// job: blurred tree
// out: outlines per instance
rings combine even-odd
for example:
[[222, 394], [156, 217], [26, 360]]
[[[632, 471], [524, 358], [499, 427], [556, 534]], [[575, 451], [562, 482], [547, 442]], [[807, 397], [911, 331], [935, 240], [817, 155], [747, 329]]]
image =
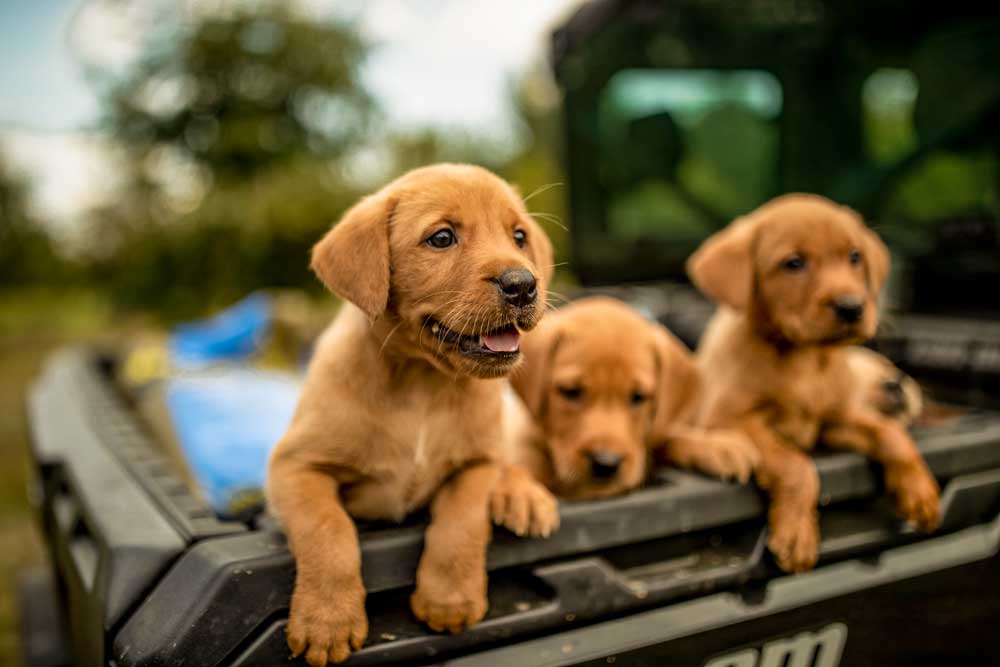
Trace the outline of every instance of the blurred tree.
[[566, 177], [561, 162], [562, 134], [560, 97], [546, 67], [539, 65], [526, 73], [512, 90], [513, 107], [521, 124], [524, 135], [520, 150], [503, 164], [496, 167], [499, 173], [520, 188], [528, 209], [549, 235], [554, 245], [556, 263], [562, 266], [560, 272], [564, 278], [569, 274], [564, 262], [568, 259], [569, 222], [567, 215], [567, 200]]
[[375, 108], [357, 79], [366, 48], [349, 28], [332, 22], [317, 22], [299, 17], [279, 2], [264, 2], [249, 8], [204, 15], [188, 23], [167, 23], [147, 44], [147, 52], [124, 78], [97, 72], [94, 79], [104, 92], [108, 129], [129, 155], [131, 183], [127, 193], [109, 209], [95, 213], [102, 242], [109, 244], [97, 271], [126, 305], [163, 308], [173, 316], [187, 316], [262, 286], [316, 286], [307, 269], [309, 246], [358, 194], [348, 183], [351, 152], [363, 142]]
[[144, 160], [202, 167], [219, 186], [307, 156], [326, 160], [343, 155], [360, 142], [373, 105], [357, 81], [357, 70], [365, 53], [364, 46], [349, 28], [330, 22], [318, 22], [299, 18], [280, 2], [265, 2], [231, 13], [204, 16], [195, 22], [163, 28], [164, 36], [149, 40], [149, 50], [128, 76], [107, 82], [108, 124], [116, 136]]
[[29, 212], [26, 182], [8, 168], [0, 155], [0, 288], [5, 288], [56, 280], [63, 271], [63, 263], [54, 252], [50, 237]]

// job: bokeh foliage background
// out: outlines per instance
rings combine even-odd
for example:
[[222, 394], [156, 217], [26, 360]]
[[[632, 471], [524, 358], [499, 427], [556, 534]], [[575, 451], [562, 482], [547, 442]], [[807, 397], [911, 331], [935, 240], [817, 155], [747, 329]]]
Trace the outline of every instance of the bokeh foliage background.
[[[136, 65], [124, 72], [92, 69], [87, 74], [101, 95], [104, 113], [102, 129], [118, 153], [125, 185], [114, 201], [88, 212], [85, 236], [67, 250], [29, 218], [21, 181], [0, 168], [0, 279], [4, 288], [46, 285], [58, 290], [68, 283], [84, 284], [106, 296], [110, 305], [120, 311], [147, 310], [169, 321], [197, 316], [262, 287], [293, 287], [319, 294], [319, 285], [307, 270], [308, 249], [353, 201], [409, 168], [441, 160], [476, 162], [514, 180], [525, 194], [562, 179], [559, 170], [557, 109], [533, 104], [531, 90], [542, 73], [532, 72], [509, 86], [512, 105], [517, 109], [522, 136], [515, 151], [501, 150], [487, 138], [435, 130], [394, 132], [360, 82], [360, 69], [370, 48], [348, 25], [301, 18], [281, 3], [261, 3], [246, 9], [185, 22], [166, 17]], [[563, 193], [557, 186], [531, 200], [534, 210], [563, 218]], [[562, 232], [556, 224], [543, 223], [560, 241]]]

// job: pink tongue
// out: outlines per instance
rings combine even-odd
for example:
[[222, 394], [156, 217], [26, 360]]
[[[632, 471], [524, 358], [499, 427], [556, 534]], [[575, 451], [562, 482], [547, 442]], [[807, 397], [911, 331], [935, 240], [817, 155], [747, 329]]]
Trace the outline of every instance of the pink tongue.
[[519, 341], [520, 335], [517, 329], [513, 327], [498, 334], [484, 335], [481, 339], [483, 345], [492, 352], [515, 352], [519, 350]]

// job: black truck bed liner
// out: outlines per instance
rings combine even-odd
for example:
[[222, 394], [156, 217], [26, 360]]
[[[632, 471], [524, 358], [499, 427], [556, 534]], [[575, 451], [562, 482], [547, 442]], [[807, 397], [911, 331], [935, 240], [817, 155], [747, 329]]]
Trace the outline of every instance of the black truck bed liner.
[[[408, 598], [422, 544], [423, 520], [416, 516], [400, 527], [377, 524], [360, 526], [370, 628], [368, 642], [349, 664], [431, 663], [459, 657], [485, 664], [574, 664], [585, 656], [652, 651], [722, 626], [774, 625], [774, 617], [790, 618], [781, 628], [790, 631], [812, 626], [804, 620], [824, 613], [823, 594], [865, 599], [871, 587], [911, 584], [933, 571], [971, 562], [995, 579], [1000, 506], [1000, 414], [973, 409], [943, 426], [916, 431], [919, 445], [943, 488], [944, 525], [930, 538], [901, 526], [881, 492], [881, 472], [857, 455], [841, 453], [816, 456], [821, 478], [821, 561], [815, 573], [792, 578], [781, 575], [767, 556], [763, 497], [752, 487], [720, 482], [676, 470], [662, 470], [649, 485], [623, 498], [562, 504], [562, 529], [550, 539], [519, 539], [498, 528], [489, 556], [491, 609], [483, 623], [460, 635], [433, 634], [410, 616]], [[76, 348], [55, 357], [33, 391], [29, 406], [42, 493], [40, 508], [68, 618], [74, 656], [84, 665], [274, 665], [287, 663], [284, 629], [295, 566], [282, 538], [264, 514], [246, 522], [221, 521], [190, 492], [143, 429], [113, 380], [113, 358]], [[699, 650], [695, 665], [733, 644], [722, 634]], [[972, 606], [996, 608], [1000, 589], [993, 585]], [[816, 608], [799, 621], [793, 610]], [[660, 618], [683, 620], [657, 627]], [[975, 545], [959, 554], [955, 545]]]

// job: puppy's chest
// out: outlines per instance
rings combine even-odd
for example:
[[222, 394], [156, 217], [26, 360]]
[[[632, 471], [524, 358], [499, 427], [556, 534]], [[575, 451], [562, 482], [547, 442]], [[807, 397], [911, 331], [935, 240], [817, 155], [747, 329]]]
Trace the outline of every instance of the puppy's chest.
[[826, 416], [836, 409], [838, 399], [834, 379], [826, 366], [818, 363], [801, 363], [780, 373], [781, 383], [775, 387], [772, 396], [777, 409], [772, 419], [772, 425], [780, 434], [800, 447], [807, 449], [814, 447]]
[[[400, 406], [395, 410], [384, 416], [369, 444], [370, 456], [365, 466], [367, 475], [344, 492], [344, 500], [349, 513], [360, 518], [398, 520], [427, 504], [441, 485], [450, 475], [474, 460], [490, 458], [489, 445], [493, 440], [478, 438], [479, 433], [470, 434], [460, 416]], [[482, 431], [489, 432], [488, 425], [484, 424]]]
[[397, 485], [405, 501], [413, 506], [423, 504], [432, 492], [453, 472], [464, 465], [472, 456], [471, 449], [453, 427], [439, 420], [429, 419], [411, 423], [406, 431], [397, 433], [400, 457], [391, 470], [385, 471], [387, 478]]
[[828, 412], [836, 401], [833, 390], [834, 384], [828, 376], [819, 372], [808, 370], [799, 374], [795, 374], [789, 379], [788, 390], [789, 398], [803, 411], [819, 418]]

